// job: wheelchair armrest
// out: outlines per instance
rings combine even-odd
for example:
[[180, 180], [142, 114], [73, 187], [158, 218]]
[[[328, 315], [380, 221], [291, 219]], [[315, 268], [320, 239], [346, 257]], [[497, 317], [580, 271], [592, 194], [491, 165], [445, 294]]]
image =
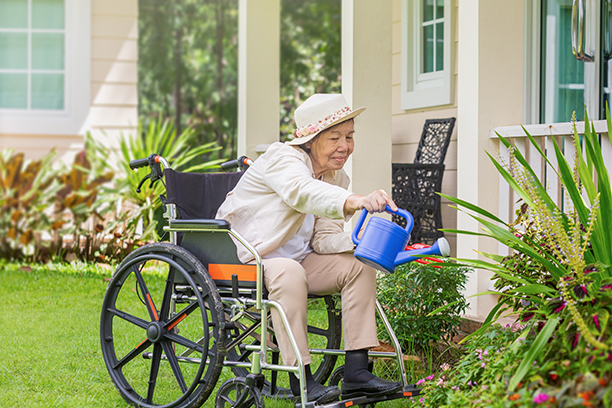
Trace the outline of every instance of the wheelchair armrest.
[[169, 225], [170, 229], [224, 229], [230, 229], [230, 224], [228, 221], [220, 219], [176, 219], [174, 220], [170, 220]]

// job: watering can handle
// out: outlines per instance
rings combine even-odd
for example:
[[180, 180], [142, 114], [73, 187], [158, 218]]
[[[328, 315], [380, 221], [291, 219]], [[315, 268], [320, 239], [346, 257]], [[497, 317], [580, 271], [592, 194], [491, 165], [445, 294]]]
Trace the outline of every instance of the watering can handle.
[[[407, 220], [406, 231], [410, 234], [414, 224], [414, 220], [412, 216], [408, 211], [401, 209], [394, 211], [387, 205], [385, 211], [389, 213], [398, 215], [403, 217]], [[354, 244], [359, 245], [360, 241], [358, 235], [368, 214], [367, 210], [363, 209], [360, 215], [360, 217], [353, 231], [352, 236], [352, 240]]]

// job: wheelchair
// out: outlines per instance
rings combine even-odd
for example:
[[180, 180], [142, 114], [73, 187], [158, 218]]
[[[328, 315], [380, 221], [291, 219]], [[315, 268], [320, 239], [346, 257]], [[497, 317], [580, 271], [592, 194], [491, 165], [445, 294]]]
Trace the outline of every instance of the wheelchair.
[[[369, 356], [395, 359], [404, 388], [395, 394], [375, 398], [361, 397], [320, 405], [307, 401], [304, 365], [286, 316], [278, 303], [266, 298], [260, 254], [223, 220], [214, 219], [217, 209], [251, 162], [245, 157], [223, 164], [222, 168], [240, 167], [242, 171], [221, 173], [183, 173], [173, 170], [164, 158], [154, 155], [129, 162], [132, 169], [149, 166], [151, 172], [141, 181], [137, 192], [145, 181], [165, 181], [167, 197], [161, 196], [167, 223], [163, 228], [170, 241], [153, 243], [137, 248], [122, 261], [110, 280], [103, 301], [100, 326], [100, 339], [104, 361], [112, 381], [125, 401], [133, 406], [192, 408], [201, 406], [210, 397], [225, 366], [235, 375], [220, 386], [214, 399], [214, 407], [264, 407], [263, 396], [293, 400], [296, 407], [328, 407], [371, 406], [380, 401], [417, 396], [421, 389], [407, 383], [400, 346], [380, 304], [376, 302], [377, 310], [389, 334], [396, 352], [369, 352]], [[313, 356], [312, 371], [317, 382], [338, 385], [342, 378], [342, 366], [333, 371], [338, 357], [344, 355], [341, 345], [341, 314], [338, 298], [333, 296], [309, 297], [308, 326], [310, 352]], [[272, 307], [278, 310], [298, 360], [297, 367], [279, 365], [280, 355], [269, 314]], [[243, 245], [255, 258], [254, 264], [242, 264], [237, 258], [235, 245]], [[288, 388], [287, 373], [294, 373], [300, 381], [301, 394], [295, 397]]]

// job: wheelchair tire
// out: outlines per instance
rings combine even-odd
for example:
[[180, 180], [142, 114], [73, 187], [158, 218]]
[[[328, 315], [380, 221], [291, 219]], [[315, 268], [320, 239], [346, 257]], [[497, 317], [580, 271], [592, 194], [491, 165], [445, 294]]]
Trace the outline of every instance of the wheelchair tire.
[[122, 397], [130, 404], [140, 407], [192, 408], [201, 406], [214, 389], [222, 368], [225, 354], [225, 325], [223, 305], [215, 285], [201, 262], [185, 249], [169, 243], [155, 243], [140, 247], [123, 260], [109, 282], [103, 302], [100, 333], [103, 358], [111, 378]]
[[264, 408], [265, 404], [260, 390], [254, 386], [248, 386], [244, 377], [235, 377], [224, 382], [219, 388], [215, 400], [215, 408], [248, 408], [252, 407], [259, 408]]
[[[342, 331], [341, 320], [341, 311], [339, 305], [339, 298], [334, 296], [326, 296], [309, 299], [308, 320], [309, 346], [313, 348], [324, 349], [340, 349]], [[243, 362], [249, 359], [251, 352], [241, 349], [242, 344], [259, 344], [260, 332], [250, 330], [260, 318], [260, 313], [250, 312], [251, 320], [245, 323], [244, 318], [237, 322], [237, 327], [232, 334], [233, 338], [228, 339], [228, 351], [226, 357], [226, 361], [238, 361]], [[288, 373], [265, 370], [265, 380], [262, 392], [265, 397], [280, 399], [292, 399], [296, 398], [288, 387]], [[334, 369], [338, 355], [312, 355], [313, 361], [311, 368], [314, 377], [317, 382], [324, 384]], [[245, 368], [233, 367], [232, 370], [236, 376], [245, 377], [250, 372]], [[278, 352], [272, 352], [272, 364], [279, 364], [280, 357]], [[240, 336], [246, 336], [238, 345], [232, 346]], [[273, 329], [270, 325], [269, 330], [273, 336]]]

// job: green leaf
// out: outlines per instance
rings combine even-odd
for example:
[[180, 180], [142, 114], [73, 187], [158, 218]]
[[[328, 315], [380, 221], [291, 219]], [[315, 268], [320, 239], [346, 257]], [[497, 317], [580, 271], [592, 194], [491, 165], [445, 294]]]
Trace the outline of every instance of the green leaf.
[[510, 392], [514, 391], [519, 382], [520, 382], [532, 367], [534, 361], [539, 357], [548, 341], [552, 335], [559, 321], [559, 317], [553, 317], [548, 320], [536, 338], [520, 364], [517, 370], [510, 380], [509, 387]]
[[507, 291], [507, 293], [515, 293], [532, 294], [536, 294], [547, 293], [554, 294], [558, 292], [547, 286], [540, 284], [531, 284], [513, 289]]

